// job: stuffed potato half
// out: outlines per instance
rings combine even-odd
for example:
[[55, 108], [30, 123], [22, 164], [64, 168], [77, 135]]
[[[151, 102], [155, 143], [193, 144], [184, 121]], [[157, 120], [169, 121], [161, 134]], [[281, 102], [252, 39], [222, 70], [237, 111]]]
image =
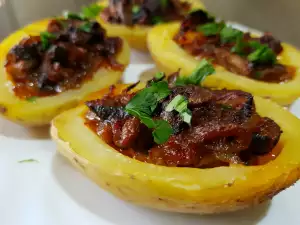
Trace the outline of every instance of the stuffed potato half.
[[[150, 31], [152, 27], [148, 26], [137, 25], [132, 27], [128, 27], [124, 25], [112, 24], [106, 22], [102, 19], [99, 16], [98, 19], [102, 26], [107, 30], [108, 34], [108, 35], [115, 36], [119, 36], [125, 38], [128, 42], [131, 47], [142, 51], [146, 51], [148, 50], [147, 43], [147, 35], [149, 31]], [[190, 3], [193, 9], [203, 9], [204, 5], [199, 1], [191, 0], [184, 1]], [[99, 5], [103, 7], [103, 8], [108, 6], [108, 0], [100, 1]]]
[[[101, 187], [122, 199], [140, 205], [157, 209], [178, 212], [207, 214], [239, 210], [262, 202], [269, 199], [298, 180], [300, 173], [300, 156], [297, 145], [300, 136], [296, 131], [300, 124], [297, 118], [276, 104], [259, 97], [254, 97], [259, 115], [269, 117], [279, 124], [283, 132], [279, 144], [283, 146], [281, 154], [273, 161], [261, 166], [240, 166], [218, 167], [210, 169], [184, 168], [165, 167], [141, 162], [123, 155], [108, 145], [91, 130], [85, 126], [83, 115], [87, 108], [83, 105], [65, 112], [54, 119], [52, 123], [51, 133], [60, 153], [70, 160], [72, 164], [84, 173]], [[102, 96], [109, 91], [106, 89], [93, 96], [92, 99]], [[120, 91], [125, 87], [118, 85], [116, 91]]]
[[[278, 63], [294, 66], [296, 69], [295, 75], [293, 79], [285, 83], [268, 83], [252, 79], [229, 72], [222, 66], [216, 66], [217, 73], [213, 76], [209, 77], [205, 80], [204, 85], [208, 87], [215, 87], [231, 89], [239, 89], [253, 94], [259, 96], [269, 98], [283, 105], [287, 105], [290, 104], [300, 96], [299, 86], [300, 84], [300, 73], [298, 63], [300, 57], [300, 53], [297, 49], [290, 45], [282, 42], [283, 50], [278, 59]], [[148, 44], [149, 50], [153, 58], [160, 70], [168, 73], [180, 68], [183, 74], [190, 74], [200, 61], [188, 53], [177, 44], [173, 39], [173, 38], [178, 31], [180, 26], [178, 22], [172, 24], [160, 25], [152, 29], [148, 36]]]
[[[35, 98], [34, 102], [19, 98], [15, 95], [12, 89], [12, 82], [8, 79], [8, 75], [5, 69], [6, 56], [10, 49], [23, 39], [31, 35], [39, 35], [41, 31], [45, 31], [49, 20], [45, 19], [46, 20], [39, 21], [29, 25], [17, 31], [8, 37], [0, 44], [1, 54], [1, 71], [0, 82], [1, 86], [0, 91], [0, 103], [1, 113], [7, 118], [20, 124], [32, 126], [38, 126], [48, 124], [56, 115], [65, 110], [76, 106], [81, 99], [88, 94], [97, 90], [100, 88], [116, 83], [120, 78], [123, 72], [110, 69], [104, 68], [99, 69], [93, 76], [91, 80], [87, 81], [78, 89], [73, 89], [65, 91], [64, 92], [54, 96]], [[115, 59], [126, 67], [129, 62], [129, 48], [126, 42], [124, 40], [122, 49]]]

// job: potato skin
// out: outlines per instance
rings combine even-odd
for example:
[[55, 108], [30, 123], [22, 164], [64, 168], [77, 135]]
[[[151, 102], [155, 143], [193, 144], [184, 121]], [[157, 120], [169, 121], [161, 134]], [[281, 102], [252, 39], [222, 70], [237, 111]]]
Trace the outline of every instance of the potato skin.
[[[7, 79], [8, 74], [6, 72], [4, 65], [6, 60], [6, 56], [9, 50], [21, 40], [29, 35], [39, 35], [40, 32], [45, 30], [50, 19], [45, 19], [29, 25], [15, 32], [5, 39], [0, 45], [0, 66], [1, 70], [0, 83], [0, 114], [9, 119], [17, 123], [28, 126], [41, 126], [49, 123], [58, 114], [67, 109], [74, 107], [87, 95], [103, 87], [114, 84], [120, 79], [122, 72], [120, 71], [115, 71], [107, 69], [101, 69], [94, 75], [92, 80], [86, 82], [78, 89], [70, 90], [54, 96], [39, 98], [34, 102], [30, 102], [21, 99], [15, 96], [13, 91], [11, 90], [13, 85], [11, 81]], [[117, 55], [117, 60], [124, 65], [127, 66], [129, 62], [130, 52], [128, 44], [123, 39], [123, 50]]]
[[[259, 97], [254, 97], [258, 113], [262, 116], [270, 117], [280, 125], [283, 131], [280, 142], [283, 146], [282, 152], [275, 160], [260, 166], [249, 166], [233, 165], [229, 167], [220, 167], [208, 169], [164, 167], [141, 162], [123, 155], [109, 146], [88, 128], [84, 124], [84, 119], [82, 115], [88, 108], [83, 105], [65, 112], [54, 119], [51, 128], [51, 134], [58, 147], [58, 151], [64, 156], [77, 168], [104, 189], [122, 199], [139, 205], [166, 211], [203, 214], [209, 214], [234, 211], [258, 204], [272, 198], [276, 194], [295, 183], [300, 178], [300, 154], [297, 147], [300, 136], [297, 130], [300, 125], [300, 121], [291, 114], [273, 102]], [[108, 90], [103, 90], [92, 97], [99, 97], [108, 92]], [[117, 86], [120, 91], [125, 86]]]
[[[147, 42], [147, 35], [149, 31], [150, 31], [152, 27], [148, 26], [144, 26], [138, 25], [131, 27], [126, 26], [122, 25], [112, 24], [106, 22], [99, 17], [98, 22], [107, 30], [108, 34], [108, 35], [115, 36], [119, 36], [125, 38], [131, 47], [138, 50], [143, 51], [148, 51]], [[205, 7], [204, 6], [200, 1], [196, 0], [183, 0], [192, 4], [192, 8], [197, 8], [202, 9]], [[99, 3], [100, 6], [106, 7], [108, 4], [108, 0], [104, 0]]]
[[[283, 84], [269, 83], [259, 81], [235, 74], [228, 71], [223, 67], [219, 66], [216, 66], [217, 73], [205, 79], [204, 86], [232, 89], [238, 89], [263, 97], [270, 98], [278, 103], [282, 105], [289, 105], [300, 96], [300, 70], [299, 66], [300, 56], [300, 51], [292, 46], [285, 43], [283, 43], [284, 50], [280, 55], [278, 59], [280, 63], [295, 66], [297, 69], [294, 79]], [[168, 74], [181, 68], [182, 74], [190, 74], [199, 62], [200, 61], [196, 59], [179, 46], [172, 40], [178, 30], [180, 25], [179, 23], [171, 23], [173, 24], [159, 25], [152, 29], [148, 36], [148, 48], [158, 68]]]

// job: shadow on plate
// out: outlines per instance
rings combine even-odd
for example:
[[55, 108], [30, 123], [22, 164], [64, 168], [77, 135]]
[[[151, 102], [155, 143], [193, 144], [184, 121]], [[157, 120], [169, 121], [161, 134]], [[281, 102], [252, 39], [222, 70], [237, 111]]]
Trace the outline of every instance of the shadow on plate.
[[206, 216], [192, 215], [174, 213], [164, 212], [138, 207], [122, 201], [118, 199], [101, 189], [95, 184], [82, 175], [71, 166], [64, 158], [57, 154], [54, 158], [52, 166], [53, 173], [59, 184], [73, 200], [83, 207], [99, 217], [99, 221], [103, 221], [103, 219], [109, 222], [109, 224], [122, 225], [154, 225], [220, 225], [232, 225], [236, 224], [243, 225], [255, 225], [265, 216], [268, 211], [270, 204], [270, 202], [265, 203], [256, 207], [233, 213]]
[[18, 139], [27, 140], [33, 140], [40, 139], [38, 140], [45, 139], [50, 139], [49, 125], [35, 128], [30, 128], [19, 125], [10, 121], [3, 119], [5, 118], [0, 118], [0, 135], [7, 137]]

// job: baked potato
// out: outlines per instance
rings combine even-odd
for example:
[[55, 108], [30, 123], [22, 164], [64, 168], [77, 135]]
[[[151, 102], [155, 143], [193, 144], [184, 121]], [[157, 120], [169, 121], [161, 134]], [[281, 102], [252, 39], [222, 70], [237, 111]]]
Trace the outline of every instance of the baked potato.
[[[204, 85], [208, 87], [215, 87], [231, 89], [239, 89], [261, 97], [270, 98], [280, 104], [285, 105], [289, 105], [300, 96], [300, 91], [299, 87], [300, 83], [300, 75], [298, 62], [300, 58], [300, 53], [298, 49], [286, 43], [281, 43], [283, 50], [277, 57], [278, 63], [281, 64], [290, 66], [295, 69], [293, 78], [287, 81], [278, 83], [261, 81], [257, 79], [253, 79], [246, 76], [238, 75], [225, 69], [225, 68], [220, 65], [216, 65], [217, 74], [206, 79]], [[157, 26], [151, 30], [148, 36], [148, 47], [153, 59], [160, 70], [168, 73], [180, 68], [183, 74], [189, 74], [196, 67], [199, 62], [199, 59], [189, 53], [174, 41], [174, 38], [180, 27], [180, 23], [175, 23], [171, 24], [163, 24]], [[257, 34], [251, 34], [256, 37], [260, 35]]]
[[[149, 31], [152, 27], [148, 26], [138, 25], [131, 27], [123, 25], [113, 24], [111, 24], [105, 21], [100, 17], [98, 17], [98, 19], [102, 26], [107, 30], [109, 35], [114, 36], [119, 36], [125, 38], [128, 42], [131, 47], [142, 51], [148, 51], [147, 44], [147, 35]], [[199, 1], [191, 0], [187, 0], [183, 2], [187, 2], [191, 4], [192, 9], [204, 8], [204, 5]], [[104, 0], [98, 4], [104, 8], [108, 6], [108, 0]]]
[[[280, 154], [274, 160], [262, 165], [248, 166], [235, 164], [228, 166], [223, 166], [212, 168], [199, 168], [169, 167], [142, 162], [124, 155], [109, 145], [92, 130], [85, 125], [84, 115], [88, 110], [87, 106], [82, 105], [61, 114], [52, 121], [51, 134], [58, 147], [58, 151], [64, 156], [78, 169], [104, 189], [122, 199], [139, 205], [157, 209], [175, 212], [207, 214], [234, 211], [258, 204], [271, 198], [281, 191], [290, 186], [298, 180], [300, 173], [300, 155], [298, 149], [299, 132], [297, 132], [300, 123], [298, 119], [275, 103], [260, 97], [254, 97], [257, 112], [263, 117], [268, 117], [275, 121], [281, 128], [283, 132], [277, 146], [282, 149]], [[108, 88], [91, 95], [87, 100], [100, 99], [111, 91]], [[114, 91], [115, 95], [122, 93], [126, 85], [117, 85]], [[139, 90], [143, 85], [139, 85], [134, 91]]]
[[[14, 85], [11, 79], [11, 74], [8, 74], [5, 68], [7, 64], [6, 59], [7, 55], [13, 47], [25, 38], [32, 36], [40, 35], [41, 32], [45, 31], [50, 20], [51, 19], [45, 19], [31, 24], [15, 32], [8, 37], [0, 44], [1, 55], [0, 64], [1, 62], [0, 91], [0, 109], [2, 115], [8, 119], [24, 125], [33, 126], [38, 126], [48, 124], [58, 114], [65, 110], [76, 106], [80, 100], [88, 94], [93, 92], [99, 89], [117, 82], [120, 78], [122, 74], [122, 70], [114, 70], [107, 67], [103, 67], [99, 69], [93, 74], [91, 79], [84, 82], [80, 88], [70, 89], [62, 92], [56, 95], [26, 98], [20, 98], [15, 95], [13, 86]], [[124, 66], [125, 69], [128, 64], [130, 55], [129, 48], [125, 40], [123, 42], [122, 48], [116, 57], [116, 61]]]

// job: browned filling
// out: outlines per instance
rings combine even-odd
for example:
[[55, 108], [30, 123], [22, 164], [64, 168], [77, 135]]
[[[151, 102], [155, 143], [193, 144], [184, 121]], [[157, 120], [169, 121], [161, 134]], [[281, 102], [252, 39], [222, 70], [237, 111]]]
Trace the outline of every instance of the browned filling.
[[166, 22], [183, 19], [190, 9], [190, 4], [183, 2], [179, 0], [110, 0], [109, 6], [102, 11], [101, 16], [103, 19], [111, 23], [124, 24], [130, 26], [137, 24], [142, 25], [153, 25], [161, 23]]
[[[173, 132], [168, 141], [162, 144], [156, 144], [152, 136], [152, 130], [146, 127], [139, 119], [128, 114], [124, 108], [136, 94], [125, 90], [120, 94], [116, 94], [113, 86], [110, 92], [101, 99], [86, 102], [90, 110], [84, 115], [86, 125], [96, 133], [108, 144], [123, 154], [144, 162], [166, 166], [179, 167], [209, 168], [234, 164], [255, 165], [264, 164], [275, 158], [281, 152], [281, 147], [277, 144], [281, 134], [281, 129], [274, 121], [269, 118], [259, 116], [256, 111], [252, 95], [243, 91], [213, 90], [193, 85], [176, 86], [169, 82], [171, 94], [160, 101], [153, 116], [154, 120], [162, 119], [168, 122], [173, 128]], [[192, 118], [190, 127], [175, 111], [166, 111], [166, 107], [174, 97], [180, 95], [184, 96], [188, 101], [188, 108], [191, 112]]]
[[124, 66], [120, 64], [116, 61], [116, 56], [120, 51], [122, 47], [122, 40], [116, 37], [112, 38], [107, 37], [104, 29], [97, 22], [93, 22], [77, 20], [57, 20], [53, 19], [48, 25], [47, 32], [43, 32], [40, 36], [31, 36], [23, 40], [17, 45], [11, 49], [7, 56], [6, 70], [14, 84], [14, 89], [15, 95], [21, 98], [27, 98], [35, 96], [52, 96], [70, 89], [80, 88], [85, 81], [92, 79], [94, 73], [101, 67], [108, 68], [115, 70], [123, 70]]
[[[222, 40], [221, 33], [205, 35], [205, 31], [209, 28], [208, 33], [217, 28], [209, 25], [216, 22], [215, 20], [202, 11], [197, 11], [190, 14], [182, 23], [179, 32], [175, 35], [174, 40], [176, 42], [191, 55], [201, 58], [203, 57], [211, 59], [213, 63], [220, 65], [226, 68], [227, 70], [239, 75], [248, 77], [252, 79], [268, 82], [277, 83], [288, 81], [294, 77], [296, 71], [295, 67], [283, 65], [273, 60], [264, 60], [265, 55], [261, 55], [262, 61], [253, 61], [249, 60], [249, 55], [255, 51], [250, 43], [262, 44], [260, 46], [267, 46], [274, 56], [274, 59], [284, 50], [279, 40], [275, 39], [270, 33], [265, 33], [261, 38], [254, 38], [250, 36], [250, 33], [243, 33], [239, 40], [232, 40], [225, 43]], [[228, 38], [228, 33], [223, 35]]]

